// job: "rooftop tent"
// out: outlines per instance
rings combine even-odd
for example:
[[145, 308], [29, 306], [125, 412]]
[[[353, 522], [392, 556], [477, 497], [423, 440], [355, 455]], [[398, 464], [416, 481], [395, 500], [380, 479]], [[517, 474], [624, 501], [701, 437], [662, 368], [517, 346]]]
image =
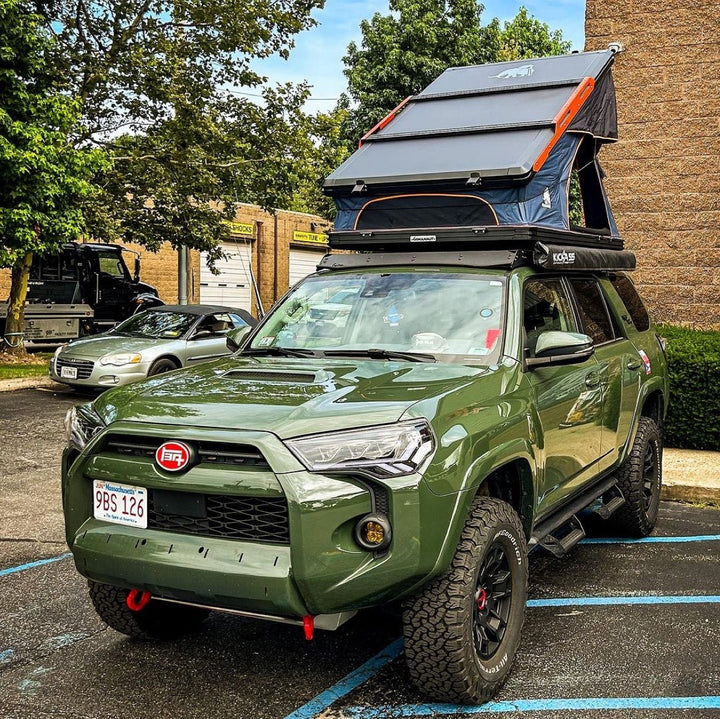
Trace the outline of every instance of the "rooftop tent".
[[360, 148], [325, 180], [324, 189], [336, 202], [338, 214], [335, 226], [336, 231], [436, 227], [530, 224], [570, 231], [568, 193], [571, 172], [578, 171], [586, 223], [593, 231], [616, 237], [617, 231], [602, 184], [597, 154], [603, 143], [618, 139], [614, 88], [610, 71], [614, 53], [607, 51], [448, 69], [419, 94], [406, 100], [363, 138]]

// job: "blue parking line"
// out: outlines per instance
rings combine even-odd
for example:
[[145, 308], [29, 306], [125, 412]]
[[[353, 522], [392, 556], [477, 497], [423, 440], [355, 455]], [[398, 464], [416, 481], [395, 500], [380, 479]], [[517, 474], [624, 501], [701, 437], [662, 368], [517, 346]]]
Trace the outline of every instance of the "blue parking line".
[[528, 600], [526, 605], [528, 608], [547, 607], [580, 606], [642, 605], [663, 604], [687, 604], [720, 603], [720, 595], [630, 595], [628, 596], [578, 597], [543, 599]]
[[28, 563], [21, 565], [0, 570], [0, 577], [27, 570], [36, 567], [56, 562], [67, 558], [71, 556], [71, 552], [68, 552], [57, 556]]
[[[456, 705], [434, 704], [370, 707], [352, 707], [342, 712], [352, 717], [377, 718], [383, 717], [426, 716], [434, 714], [465, 714], [520, 711], [602, 709], [644, 709], [720, 708], [720, 696], [702, 697], [663, 697], [568, 699], [548, 700], [521, 700], [514, 702], [498, 702], [472, 707]], [[374, 676], [384, 667], [402, 654], [403, 646], [402, 639], [397, 639], [360, 667], [284, 719], [312, 719], [336, 701]], [[720, 595], [645, 595], [641, 596], [577, 597], [527, 600], [527, 608], [575, 606], [595, 606], [720, 603]]]
[[285, 717], [285, 719], [311, 719], [326, 709], [337, 700], [341, 698], [376, 674], [385, 666], [401, 655], [403, 648], [403, 640], [398, 638], [365, 663], [332, 686], [304, 705]]
[[451, 715], [467, 715], [497, 713], [516, 713], [546, 711], [631, 710], [665, 710], [716, 709], [720, 708], [720, 696], [693, 696], [689, 697], [618, 697], [521, 700], [492, 702], [477, 706], [442, 704], [431, 704], [383, 705], [375, 707], [355, 706], [343, 708], [341, 716], [368, 719], [426, 716]]
[[641, 538], [624, 538], [602, 537], [586, 538], [581, 541], [581, 544], [627, 544], [650, 543], [682, 543], [695, 542], [720, 541], [720, 533], [713, 535], [677, 536], [652, 536]]

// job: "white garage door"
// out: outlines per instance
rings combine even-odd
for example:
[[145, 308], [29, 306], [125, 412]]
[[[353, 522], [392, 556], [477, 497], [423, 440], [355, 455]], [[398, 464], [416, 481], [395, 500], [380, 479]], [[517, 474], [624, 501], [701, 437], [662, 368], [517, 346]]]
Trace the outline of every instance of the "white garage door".
[[200, 303], [231, 306], [251, 310], [252, 286], [250, 273], [251, 263], [251, 242], [222, 242], [223, 251], [228, 255], [228, 260], [221, 260], [216, 263], [216, 267], [221, 273], [214, 276], [207, 267], [205, 252], [201, 254], [200, 282]]
[[316, 272], [317, 266], [325, 253], [316, 251], [291, 248], [289, 259], [289, 286], [291, 287], [308, 275]]

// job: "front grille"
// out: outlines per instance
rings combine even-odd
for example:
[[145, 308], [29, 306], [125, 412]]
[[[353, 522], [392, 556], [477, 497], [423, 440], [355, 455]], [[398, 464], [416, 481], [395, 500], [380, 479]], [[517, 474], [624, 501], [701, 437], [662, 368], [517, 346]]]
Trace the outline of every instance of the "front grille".
[[61, 375], [61, 371], [63, 367], [72, 367], [77, 368], [77, 379], [88, 379], [92, 373], [94, 366], [94, 362], [91, 360], [82, 360], [57, 357], [55, 364], [55, 370], [58, 375]]
[[[285, 497], [249, 497], [226, 495], [194, 495], [199, 499], [204, 500], [205, 509], [191, 514], [162, 513], [156, 510], [155, 493], [149, 490], [148, 528], [206, 537], [218, 537], [251, 541], [271, 542], [289, 544], [289, 523], [287, 502]], [[179, 496], [183, 493], [172, 493]]]
[[[245, 445], [207, 441], [190, 441], [182, 439], [182, 441], [195, 449], [198, 456], [198, 463], [232, 466], [239, 466], [262, 470], [269, 470], [269, 466], [263, 455], [256, 447]], [[169, 438], [141, 437], [111, 434], [105, 444], [105, 450], [127, 456], [154, 458], [158, 447]]]

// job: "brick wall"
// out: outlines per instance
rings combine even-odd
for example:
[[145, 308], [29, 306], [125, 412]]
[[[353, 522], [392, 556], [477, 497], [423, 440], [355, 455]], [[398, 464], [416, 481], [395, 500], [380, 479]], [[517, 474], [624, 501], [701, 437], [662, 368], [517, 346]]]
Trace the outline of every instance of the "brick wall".
[[609, 42], [622, 42], [626, 50], [617, 56], [613, 71], [617, 93], [620, 141], [602, 151], [599, 158], [607, 175], [605, 183], [620, 232], [639, 260], [634, 277], [656, 320], [702, 328], [720, 329], [720, 79], [717, 66], [720, 59], [720, 1], [694, 3], [671, 0], [650, 4], [636, 0], [586, 0], [586, 50], [606, 49]]

